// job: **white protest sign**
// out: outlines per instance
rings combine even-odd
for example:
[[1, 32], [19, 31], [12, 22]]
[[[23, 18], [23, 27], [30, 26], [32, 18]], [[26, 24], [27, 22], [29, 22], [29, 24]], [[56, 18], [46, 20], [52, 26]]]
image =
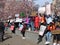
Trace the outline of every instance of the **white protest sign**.
[[43, 36], [44, 32], [46, 28], [46, 26], [42, 25], [40, 26], [39, 35]]
[[19, 14], [15, 14], [15, 17], [19, 17]]
[[45, 7], [39, 7], [38, 12], [39, 13], [43, 13], [41, 14], [45, 13]]
[[16, 21], [14, 22], [22, 22], [23, 19], [21, 18], [16, 18]]
[[49, 5], [46, 5], [46, 13], [47, 15], [51, 14], [51, 4], [47, 4]]

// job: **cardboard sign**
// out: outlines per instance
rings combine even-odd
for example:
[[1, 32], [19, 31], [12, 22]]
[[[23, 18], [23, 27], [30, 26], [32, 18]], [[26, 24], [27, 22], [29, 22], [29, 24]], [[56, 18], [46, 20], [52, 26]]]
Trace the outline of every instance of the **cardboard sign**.
[[34, 10], [31, 14], [31, 16], [36, 16], [36, 12]]
[[19, 14], [15, 14], [15, 17], [19, 17]]
[[40, 27], [39, 35], [43, 36], [44, 32], [45, 32], [46, 26], [42, 25]]
[[10, 30], [14, 30], [14, 26], [11, 25]]
[[52, 31], [51, 30], [52, 34], [60, 34], [60, 29], [57, 29]]

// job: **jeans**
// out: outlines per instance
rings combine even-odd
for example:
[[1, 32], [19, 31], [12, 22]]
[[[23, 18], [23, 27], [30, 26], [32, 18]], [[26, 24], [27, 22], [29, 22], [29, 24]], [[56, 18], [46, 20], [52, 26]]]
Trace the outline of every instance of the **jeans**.
[[25, 37], [25, 31], [21, 31], [22, 36]]
[[34, 30], [34, 23], [32, 22], [30, 22], [31, 28], [33, 32]]
[[5, 27], [5, 31], [9, 30], [8, 29], [8, 27]]
[[27, 25], [27, 28], [31, 27], [30, 26], [29, 22]]
[[48, 40], [50, 43], [52, 34], [51, 32], [47, 32], [45, 36], [47, 42]]

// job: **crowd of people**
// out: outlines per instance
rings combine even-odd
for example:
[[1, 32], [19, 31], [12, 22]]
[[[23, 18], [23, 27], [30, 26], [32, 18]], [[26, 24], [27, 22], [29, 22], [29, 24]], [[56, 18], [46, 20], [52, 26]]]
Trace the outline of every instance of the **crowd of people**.
[[[9, 26], [12, 32], [13, 33], [15, 34], [15, 30], [17, 26], [19, 31], [20, 29], [21, 33], [23, 35], [23, 39], [25, 39], [25, 32], [26, 30], [29, 30], [29, 31], [35, 31], [35, 32], [39, 32], [39, 39], [38, 39], [39, 40], [38, 43], [39, 43], [40, 39], [42, 39], [45, 35], [46, 43], [45, 44], [50, 44], [51, 38], [52, 37], [52, 32], [51, 31], [56, 30], [56, 28], [60, 28], [60, 16], [59, 15], [56, 15], [56, 14], [52, 16], [52, 15], [38, 14], [37, 12], [36, 16], [26, 16], [27, 17], [21, 18], [21, 21], [18, 23], [18, 26], [16, 24], [15, 22], [10, 23], [10, 22], [7, 24], [7, 23], [4, 24], [5, 25], [5, 31], [7, 29], [6, 27], [7, 27], [8, 24], [9, 24]], [[53, 35], [54, 38], [53, 39], [54, 39], [54, 41], [53, 41], [53, 45], [60, 45], [60, 34], [55, 34]], [[42, 31], [43, 32], [43, 35], [41, 35], [42, 33], [40, 32], [41, 25], [45, 26], [46, 27], [44, 31]], [[56, 22], [58, 22], [58, 25], [56, 25]], [[2, 28], [3, 31], [4, 29]], [[44, 28], [42, 28], [43, 30]], [[57, 40], [57, 42], [55, 40]], [[2, 26], [3, 27], [3, 26]], [[1, 31], [1, 30], [0, 30]], [[4, 33], [3, 33], [4, 34]], [[41, 33], [41, 34], [40, 34]], [[2, 36], [3, 37], [3, 36]]]

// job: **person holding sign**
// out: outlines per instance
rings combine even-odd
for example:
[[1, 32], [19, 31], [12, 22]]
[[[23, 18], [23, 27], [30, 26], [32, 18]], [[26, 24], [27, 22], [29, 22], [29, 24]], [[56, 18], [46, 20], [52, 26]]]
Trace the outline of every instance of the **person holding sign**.
[[37, 44], [39, 44], [39, 42], [41, 42], [45, 32], [46, 28], [46, 24], [44, 24], [40, 26], [39, 35], [39, 36]]
[[10, 31], [11, 30], [14, 35], [15, 33], [15, 26], [14, 22], [13, 22], [10, 27]]
[[19, 24], [19, 30], [20, 30], [23, 37], [21, 38], [24, 39], [25, 39], [25, 36], [26, 26], [27, 25], [23, 22]]

